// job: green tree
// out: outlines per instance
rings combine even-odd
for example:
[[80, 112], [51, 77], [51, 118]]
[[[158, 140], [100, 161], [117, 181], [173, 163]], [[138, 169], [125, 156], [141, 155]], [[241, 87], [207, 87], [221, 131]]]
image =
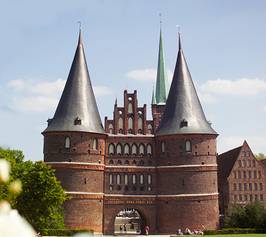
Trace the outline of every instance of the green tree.
[[245, 206], [241, 206], [243, 205], [236, 204], [229, 208], [225, 217], [225, 226], [227, 227], [242, 228], [263, 228], [265, 224], [266, 211], [263, 206], [260, 202], [256, 202], [248, 204]]
[[255, 158], [258, 160], [262, 160], [266, 159], [266, 158], [265, 154], [261, 153], [257, 153], [259, 154], [255, 154]]
[[[23, 161], [23, 153], [19, 151], [0, 149], [0, 157], [8, 160], [11, 165], [11, 181], [18, 179], [22, 182], [22, 191], [19, 196], [9, 200], [14, 208], [18, 209], [19, 213], [26, 218], [31, 225], [37, 230], [46, 229], [63, 229], [64, 227], [62, 206], [67, 197], [60, 183], [56, 178], [53, 170], [43, 162]], [[0, 188], [0, 197], [5, 198], [7, 195], [7, 188]]]

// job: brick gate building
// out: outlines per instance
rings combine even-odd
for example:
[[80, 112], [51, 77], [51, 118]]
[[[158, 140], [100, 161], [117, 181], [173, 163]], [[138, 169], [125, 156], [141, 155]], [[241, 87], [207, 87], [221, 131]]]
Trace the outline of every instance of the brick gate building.
[[[55, 169], [57, 178], [61, 181], [63, 187], [71, 197], [64, 205], [65, 223], [68, 228], [89, 229], [106, 234], [112, 234], [120, 228], [120, 231], [137, 228], [137, 233], [143, 231], [144, 226], [148, 225], [151, 233], [175, 233], [178, 228], [183, 230], [187, 227], [193, 229], [216, 229], [218, 225], [218, 198], [216, 152], [216, 140], [217, 134], [206, 119], [199, 100], [182, 50], [180, 38], [176, 65], [169, 93], [164, 63], [162, 37], [160, 32], [160, 40], [156, 87], [152, 99], [152, 120], [147, 120], [147, 110], [146, 105], [139, 107], [137, 99], [137, 91], [130, 93], [124, 90], [124, 101], [123, 106], [119, 106], [116, 100], [112, 119], [105, 118], [105, 128], [103, 128], [94, 95], [87, 67], [82, 40], [80, 33], [76, 52], [64, 90], [53, 118], [48, 121], [48, 126], [43, 133], [44, 137], [44, 161]], [[121, 218], [130, 212], [128, 224], [117, 226]]]

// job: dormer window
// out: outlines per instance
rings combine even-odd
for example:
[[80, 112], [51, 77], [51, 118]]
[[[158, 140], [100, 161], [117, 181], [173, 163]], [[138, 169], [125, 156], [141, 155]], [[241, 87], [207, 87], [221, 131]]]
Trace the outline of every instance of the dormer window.
[[51, 123], [53, 119], [49, 119], [47, 121], [48, 125], [48, 127]]
[[78, 116], [74, 121], [74, 125], [81, 125], [81, 120]]
[[180, 122], [180, 128], [187, 127], [188, 125], [188, 121], [184, 119]]

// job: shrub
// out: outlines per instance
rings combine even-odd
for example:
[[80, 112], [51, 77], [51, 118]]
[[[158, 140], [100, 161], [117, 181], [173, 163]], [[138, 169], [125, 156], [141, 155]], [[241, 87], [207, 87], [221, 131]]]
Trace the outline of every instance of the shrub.
[[266, 218], [266, 212], [262, 204], [258, 202], [254, 202], [254, 203], [247, 204], [246, 206], [242, 206], [238, 204], [234, 205], [230, 208], [228, 210], [225, 217], [225, 227], [228, 228], [263, 228], [265, 224]]
[[40, 231], [41, 235], [46, 236], [73, 236], [74, 234], [84, 232], [89, 233], [93, 233], [93, 231], [91, 230], [78, 230], [62, 229], [43, 229]]

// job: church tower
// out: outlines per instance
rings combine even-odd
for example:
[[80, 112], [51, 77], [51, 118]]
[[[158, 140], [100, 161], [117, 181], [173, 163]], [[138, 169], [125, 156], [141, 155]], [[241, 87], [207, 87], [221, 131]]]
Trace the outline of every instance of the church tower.
[[192, 80], [183, 52], [179, 34], [179, 49], [174, 74], [162, 119], [155, 135], [155, 143], [157, 162], [157, 220], [159, 233], [174, 233], [179, 228], [183, 230], [187, 227], [191, 229], [216, 229], [219, 223], [217, 177], [216, 148], [216, 138], [218, 135], [212, 128], [210, 124], [206, 119]]
[[166, 69], [165, 67], [164, 54], [163, 47], [162, 30], [160, 29], [159, 49], [158, 58], [157, 74], [155, 91], [155, 93], [153, 89], [152, 100], [152, 115], [154, 123], [154, 131], [156, 130], [161, 120], [164, 110], [166, 101], [168, 94], [169, 88]]
[[103, 203], [104, 165], [105, 143], [107, 136], [104, 131], [101, 121], [91, 83], [88, 70], [83, 46], [82, 37], [80, 32], [77, 46], [75, 54], [65, 87], [53, 118], [48, 120], [48, 126], [43, 133], [44, 139], [44, 162], [55, 169], [57, 178], [61, 181], [63, 187], [70, 196], [72, 198], [66, 202], [64, 208], [65, 222], [66, 226], [72, 229], [87, 229], [99, 232], [103, 231], [102, 223], [103, 215]]

